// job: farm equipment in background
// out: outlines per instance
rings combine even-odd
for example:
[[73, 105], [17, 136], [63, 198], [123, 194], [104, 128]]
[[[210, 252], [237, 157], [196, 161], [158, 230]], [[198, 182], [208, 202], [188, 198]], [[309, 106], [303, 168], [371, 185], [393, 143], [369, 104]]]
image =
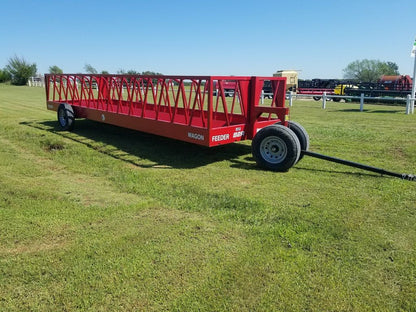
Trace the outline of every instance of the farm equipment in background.
[[[350, 80], [322, 79], [318, 79], [299, 81], [298, 94], [311, 94], [315, 100], [319, 100], [324, 91], [328, 95], [352, 96], [359, 97], [362, 93], [366, 97], [375, 97], [404, 98], [411, 93], [412, 83], [412, 79], [407, 75], [399, 75], [391, 76], [383, 75], [376, 83], [362, 82], [358, 82]], [[334, 101], [339, 101], [339, 98], [333, 98]]]
[[366, 97], [397, 97], [404, 98], [411, 93], [412, 85], [412, 79], [407, 75], [399, 75], [389, 76], [383, 75], [378, 82], [374, 83], [364, 83], [366, 82], [357, 83], [344, 89], [344, 93], [340, 95], [355, 96], [360, 96], [362, 92]]
[[[324, 93], [328, 95], [334, 95], [336, 86], [342, 82], [340, 80], [332, 79], [313, 79], [311, 80], [299, 80], [298, 85], [297, 94], [302, 94], [311, 95], [315, 101], [319, 101]], [[338, 101], [340, 100], [334, 97], [334, 101]]]
[[[286, 77], [289, 83], [287, 83], [286, 92], [292, 92], [296, 94], [311, 95], [315, 101], [319, 101], [325, 92], [328, 95], [333, 95], [335, 94], [334, 90], [341, 81], [336, 79], [320, 79], [304, 80], [298, 79], [298, 72], [295, 70], [279, 70], [272, 76], [279, 77]], [[336, 98], [335, 101], [339, 101]]]
[[[289, 77], [293, 83], [286, 91], [291, 91], [297, 94], [309, 95], [316, 101], [320, 100], [324, 93], [328, 95], [351, 96], [358, 97], [362, 94], [366, 97], [377, 97], [404, 98], [411, 93], [412, 85], [412, 80], [409, 75], [383, 75], [378, 81], [373, 83], [365, 82], [360, 82], [352, 80], [330, 79], [323, 79], [301, 80], [297, 78], [297, 71], [279, 71], [273, 76], [285, 77]], [[334, 97], [331, 99], [336, 102], [340, 101], [340, 98]]]
[[[225, 80], [221, 82], [221, 85], [224, 90], [225, 96], [228, 97], [233, 97], [236, 87], [236, 81], [233, 81]], [[272, 85], [270, 80], [265, 80], [262, 88], [263, 92], [263, 97], [271, 99], [273, 96], [273, 92]], [[214, 87], [213, 95], [216, 96], [218, 91], [219, 87], [218, 81], [214, 81], [213, 87]]]

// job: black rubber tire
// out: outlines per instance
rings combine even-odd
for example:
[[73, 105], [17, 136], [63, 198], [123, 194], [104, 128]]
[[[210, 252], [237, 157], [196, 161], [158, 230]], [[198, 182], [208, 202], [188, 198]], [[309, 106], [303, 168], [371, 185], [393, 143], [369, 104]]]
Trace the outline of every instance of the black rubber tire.
[[322, 98], [318, 96], [317, 96], [313, 96], [313, 99], [316, 101], [318, 101]]
[[[310, 142], [309, 136], [307, 132], [304, 127], [297, 122], [293, 121], [289, 121], [288, 123], [289, 123], [288, 127], [295, 133], [300, 143], [301, 150], [307, 151], [309, 150]], [[303, 158], [303, 154], [301, 152], [301, 154], [298, 161], [302, 159]]]
[[61, 129], [62, 130], [66, 131], [70, 131], [74, 129], [75, 115], [72, 106], [66, 103], [63, 103], [59, 105], [57, 112], [58, 123]]
[[252, 153], [256, 162], [261, 168], [273, 171], [282, 172], [288, 171], [294, 164], [296, 164], [300, 156], [301, 150], [300, 143], [295, 133], [290, 129], [281, 125], [275, 125], [269, 126], [262, 129], [256, 134], [252, 141]]

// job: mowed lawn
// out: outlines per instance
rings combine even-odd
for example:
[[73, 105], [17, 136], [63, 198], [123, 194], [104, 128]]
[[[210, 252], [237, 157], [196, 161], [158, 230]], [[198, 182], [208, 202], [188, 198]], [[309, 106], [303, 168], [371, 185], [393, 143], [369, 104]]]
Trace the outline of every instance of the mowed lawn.
[[[0, 311], [383, 311], [416, 311], [416, 183], [306, 157], [287, 173], [276, 173], [259, 170], [252, 159], [250, 141], [210, 149], [85, 120], [77, 120], [74, 132], [58, 131], [56, 113], [46, 110], [44, 88], [17, 87], [0, 84]], [[294, 101], [290, 117], [304, 126], [310, 135], [312, 151], [347, 159], [402, 173], [416, 173], [416, 115], [405, 115], [405, 106], [365, 105], [365, 112], [359, 112], [359, 104], [328, 102], [326, 111], [318, 101]]]

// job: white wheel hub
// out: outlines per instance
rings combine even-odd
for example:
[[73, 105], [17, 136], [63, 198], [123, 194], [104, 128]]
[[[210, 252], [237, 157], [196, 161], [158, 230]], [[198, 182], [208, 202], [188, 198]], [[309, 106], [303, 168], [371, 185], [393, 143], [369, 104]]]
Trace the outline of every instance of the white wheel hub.
[[270, 136], [268, 137], [267, 137], [261, 142], [260, 147], [260, 152], [264, 160], [271, 163], [276, 164], [281, 162], [286, 158], [287, 154], [287, 147], [284, 141], [280, 138], [276, 136]]

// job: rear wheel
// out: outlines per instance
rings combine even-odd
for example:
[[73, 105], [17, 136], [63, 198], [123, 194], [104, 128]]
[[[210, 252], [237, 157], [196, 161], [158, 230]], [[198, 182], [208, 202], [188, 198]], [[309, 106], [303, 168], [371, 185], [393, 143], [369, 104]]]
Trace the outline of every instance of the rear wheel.
[[58, 122], [60, 126], [61, 129], [66, 131], [66, 130], [70, 131], [73, 130], [74, 126], [75, 116], [72, 106], [66, 103], [63, 103], [59, 105], [57, 113]]
[[[309, 136], [307, 132], [304, 127], [297, 122], [293, 121], [289, 121], [288, 123], [288, 127], [295, 133], [300, 143], [300, 146], [302, 151], [306, 151], [309, 149], [310, 141]], [[301, 153], [299, 160], [303, 158], [303, 154]]]
[[254, 136], [252, 143], [252, 154], [258, 165], [263, 168], [269, 170], [283, 172], [288, 170], [299, 160], [301, 149], [299, 140], [294, 132], [290, 129], [281, 125], [272, 125], [262, 129]]

